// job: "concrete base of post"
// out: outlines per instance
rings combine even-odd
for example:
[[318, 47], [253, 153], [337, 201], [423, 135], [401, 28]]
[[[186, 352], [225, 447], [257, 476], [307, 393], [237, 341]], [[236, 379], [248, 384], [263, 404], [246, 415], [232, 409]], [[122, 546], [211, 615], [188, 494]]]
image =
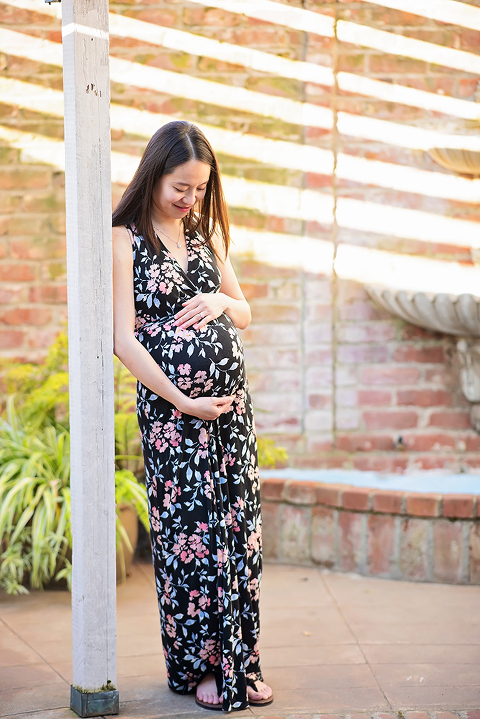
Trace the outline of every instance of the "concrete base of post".
[[91, 693], [83, 692], [78, 688], [71, 686], [70, 708], [77, 713], [79, 717], [95, 717], [109, 715], [115, 715], [119, 713], [119, 693], [116, 689]]

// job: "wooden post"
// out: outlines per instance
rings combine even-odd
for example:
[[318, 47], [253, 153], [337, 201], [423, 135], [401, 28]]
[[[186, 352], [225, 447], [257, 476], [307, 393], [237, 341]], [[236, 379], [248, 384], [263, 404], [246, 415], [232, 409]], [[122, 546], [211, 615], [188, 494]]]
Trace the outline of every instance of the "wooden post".
[[113, 364], [111, 224], [111, 185], [110, 156], [108, 0], [62, 0], [62, 25], [64, 70], [67, 245], [70, 396], [72, 527], [73, 541], [72, 627], [73, 637], [73, 682], [71, 690], [71, 708], [83, 717], [118, 713], [118, 692], [116, 688], [116, 609]]

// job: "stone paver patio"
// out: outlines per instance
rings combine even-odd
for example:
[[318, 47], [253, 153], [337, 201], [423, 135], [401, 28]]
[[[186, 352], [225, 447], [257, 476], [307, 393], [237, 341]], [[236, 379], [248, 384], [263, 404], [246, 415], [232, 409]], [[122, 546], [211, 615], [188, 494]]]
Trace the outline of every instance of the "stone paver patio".
[[[304, 719], [324, 714], [349, 715], [353, 719], [404, 717], [411, 719], [480, 719], [480, 586], [458, 586], [401, 582], [337, 574], [317, 569], [267, 564], [262, 589], [262, 659], [265, 678], [274, 688], [276, 701], [268, 707], [250, 709], [233, 716]], [[67, 592], [47, 591], [13, 598], [0, 593], [0, 718], [60, 719], [76, 716], [68, 709], [71, 665], [70, 596]], [[121, 703], [120, 715], [128, 719], [196, 719], [215, 715], [196, 706], [192, 696], [178, 696], [168, 690], [159, 633], [159, 622], [151, 565], [136, 564], [127, 583], [118, 588], [118, 685]]]

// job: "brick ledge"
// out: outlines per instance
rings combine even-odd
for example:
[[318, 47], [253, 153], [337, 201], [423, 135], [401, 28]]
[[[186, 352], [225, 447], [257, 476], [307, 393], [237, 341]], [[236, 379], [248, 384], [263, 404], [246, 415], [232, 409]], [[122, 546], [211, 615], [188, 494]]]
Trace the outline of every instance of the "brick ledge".
[[480, 584], [480, 496], [469, 494], [422, 493], [357, 487], [269, 477], [261, 481], [262, 510], [264, 529], [264, 555], [266, 559], [282, 562], [319, 565], [338, 571], [353, 571], [364, 575], [413, 581], [429, 581], [460, 584]]

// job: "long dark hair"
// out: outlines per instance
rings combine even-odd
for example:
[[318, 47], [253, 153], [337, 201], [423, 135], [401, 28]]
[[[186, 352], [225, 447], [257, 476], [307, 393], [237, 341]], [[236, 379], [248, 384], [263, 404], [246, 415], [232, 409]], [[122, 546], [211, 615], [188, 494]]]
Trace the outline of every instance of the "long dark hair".
[[161, 127], [151, 138], [144, 152], [134, 177], [125, 191], [112, 217], [112, 226], [134, 225], [138, 234], [142, 236], [153, 251], [158, 252], [160, 244], [155, 234], [151, 219], [154, 187], [161, 176], [173, 173], [176, 168], [193, 159], [209, 165], [211, 170], [204, 197], [196, 211], [192, 207], [183, 221], [185, 231], [192, 232], [198, 230], [205, 242], [215, 251], [212, 240], [215, 231], [221, 236], [226, 256], [230, 242], [229, 231], [228, 212], [221, 184], [218, 162], [210, 144], [199, 128], [193, 124], [185, 121], [173, 121]]

